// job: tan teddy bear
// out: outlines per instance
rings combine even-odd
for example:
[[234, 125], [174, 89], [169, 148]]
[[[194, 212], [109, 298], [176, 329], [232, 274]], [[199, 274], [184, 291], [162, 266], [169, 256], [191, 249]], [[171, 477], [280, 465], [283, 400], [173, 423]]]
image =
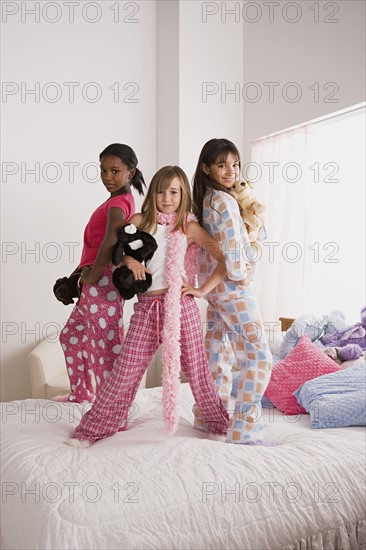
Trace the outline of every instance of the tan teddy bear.
[[259, 246], [258, 241], [265, 239], [265, 233], [263, 213], [265, 206], [256, 199], [252, 190], [254, 186], [249, 180], [236, 182], [230, 190], [230, 192], [237, 201], [241, 209], [242, 218], [247, 228], [249, 239], [254, 250], [258, 252]]

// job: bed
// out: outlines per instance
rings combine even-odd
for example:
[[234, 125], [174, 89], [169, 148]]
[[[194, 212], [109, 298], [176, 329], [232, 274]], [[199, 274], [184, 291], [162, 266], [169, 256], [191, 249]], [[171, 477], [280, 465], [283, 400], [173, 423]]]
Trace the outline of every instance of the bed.
[[182, 384], [179, 395], [180, 421], [177, 435], [169, 436], [164, 429], [161, 407], [161, 388], [139, 389], [130, 413], [131, 429], [98, 442], [89, 449], [75, 449], [64, 444], [88, 405], [57, 403], [40, 398], [2, 403], [2, 548], [9, 549], [225, 549], [256, 550], [352, 549], [366, 548], [365, 493], [365, 427], [355, 427], [315, 430], [309, 428], [309, 415], [286, 416], [275, 408], [262, 409], [268, 437], [276, 445], [272, 447], [247, 447], [208, 440], [204, 434], [193, 429], [192, 395], [188, 384]]

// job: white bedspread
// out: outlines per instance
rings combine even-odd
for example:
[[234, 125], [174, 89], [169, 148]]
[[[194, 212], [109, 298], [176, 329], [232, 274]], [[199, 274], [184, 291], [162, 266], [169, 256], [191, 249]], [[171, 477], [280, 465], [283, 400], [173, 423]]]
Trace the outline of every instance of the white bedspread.
[[164, 431], [161, 408], [161, 388], [140, 390], [137, 395], [130, 429], [98, 442], [89, 449], [75, 449], [64, 444], [81, 418], [83, 406], [39, 400], [16, 401], [2, 404], [2, 546], [7, 549], [243, 549], [312, 548], [360, 548], [365, 532], [365, 433], [363, 428], [310, 430], [308, 416], [284, 417], [278, 410], [263, 410], [268, 436], [276, 443], [276, 447], [247, 447], [208, 440], [204, 434], [193, 429], [192, 397], [189, 385], [183, 384], [180, 391], [180, 425], [176, 436], [170, 436]]

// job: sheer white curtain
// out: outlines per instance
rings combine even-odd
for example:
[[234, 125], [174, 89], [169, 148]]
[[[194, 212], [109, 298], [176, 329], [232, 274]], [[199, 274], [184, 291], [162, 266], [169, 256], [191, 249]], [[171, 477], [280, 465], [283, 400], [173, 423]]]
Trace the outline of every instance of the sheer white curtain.
[[267, 239], [263, 244], [261, 257], [259, 262], [260, 286], [259, 298], [264, 321], [276, 321], [280, 315], [296, 317], [304, 313], [326, 314], [338, 308], [345, 313], [347, 322], [352, 323], [359, 320], [359, 311], [365, 304], [365, 105], [344, 112], [257, 140], [253, 142], [251, 163], [244, 167], [244, 176], [248, 176], [255, 184], [255, 193], [266, 206]]

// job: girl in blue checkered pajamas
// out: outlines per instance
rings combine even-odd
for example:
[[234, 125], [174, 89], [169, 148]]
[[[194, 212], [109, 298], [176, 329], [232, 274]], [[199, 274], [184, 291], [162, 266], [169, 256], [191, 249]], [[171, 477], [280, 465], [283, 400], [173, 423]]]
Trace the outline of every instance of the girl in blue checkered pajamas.
[[[242, 220], [238, 203], [229, 193], [230, 189], [239, 178], [240, 170], [240, 156], [235, 144], [225, 139], [212, 139], [203, 146], [194, 177], [193, 192], [195, 212], [201, 225], [220, 243], [226, 259], [227, 277], [205, 296], [208, 302], [207, 313], [206, 349], [213, 376], [223, 403], [228, 408], [232, 382], [231, 368], [236, 361], [240, 371], [237, 397], [234, 410], [230, 420], [226, 441], [230, 443], [245, 444], [265, 444], [263, 431], [261, 399], [270, 379], [272, 359], [256, 299], [251, 284], [251, 271], [254, 267], [254, 254], [249, 241], [247, 231]], [[215, 261], [206, 253], [202, 251], [198, 277], [207, 278], [215, 268]], [[195, 405], [195, 427], [207, 430], [200, 409]]]

